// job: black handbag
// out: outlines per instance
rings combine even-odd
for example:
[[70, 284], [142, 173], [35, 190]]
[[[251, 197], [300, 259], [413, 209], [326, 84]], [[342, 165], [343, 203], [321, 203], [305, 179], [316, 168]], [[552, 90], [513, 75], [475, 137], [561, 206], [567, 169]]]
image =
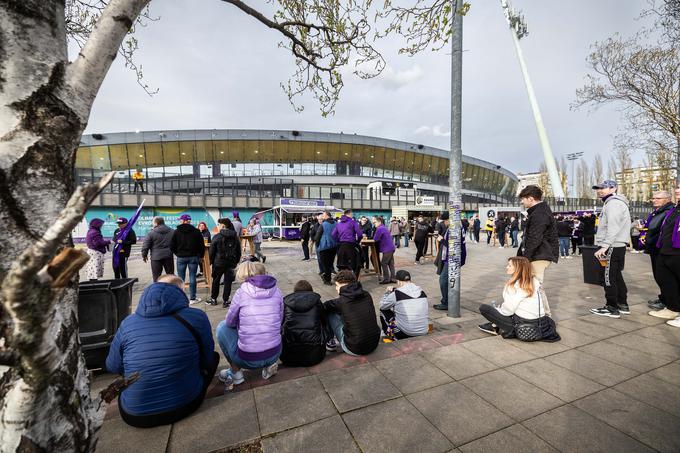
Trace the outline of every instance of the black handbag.
[[537, 292], [539, 303], [539, 318], [534, 320], [527, 320], [517, 316], [513, 316], [514, 331], [515, 335], [519, 340], [527, 342], [541, 341], [554, 342], [561, 339], [556, 330], [556, 325], [553, 319], [546, 315], [540, 316], [542, 305], [539, 287]]

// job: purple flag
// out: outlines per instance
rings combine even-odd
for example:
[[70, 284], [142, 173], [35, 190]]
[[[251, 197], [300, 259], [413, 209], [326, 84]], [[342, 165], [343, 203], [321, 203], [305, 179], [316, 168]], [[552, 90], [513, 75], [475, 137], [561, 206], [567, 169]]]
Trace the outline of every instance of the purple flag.
[[144, 199], [133, 216], [129, 220], [125, 228], [118, 234], [117, 239], [121, 241], [121, 243], [116, 242], [113, 252], [113, 264], [114, 268], [118, 267], [119, 261], [119, 254], [122, 247], [123, 246], [122, 241], [124, 241], [132, 228], [136, 222], [142, 210], [142, 208], [146, 200]]

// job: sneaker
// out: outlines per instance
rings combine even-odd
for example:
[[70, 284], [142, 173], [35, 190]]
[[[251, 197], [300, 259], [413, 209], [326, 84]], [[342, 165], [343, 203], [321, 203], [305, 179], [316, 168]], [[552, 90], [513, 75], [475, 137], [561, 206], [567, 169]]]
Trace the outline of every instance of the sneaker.
[[264, 264], [266, 262], [266, 258], [268, 257], [264, 256], [262, 258], [262, 263]]
[[278, 363], [276, 362], [271, 365], [267, 367], [262, 369], [262, 378], [266, 380], [267, 380], [276, 374], [278, 370]]
[[310, 259], [308, 258], [304, 258], [300, 261], [310, 261]]
[[230, 381], [235, 385], [242, 384], [245, 380], [242, 370], [236, 371], [238, 372], [233, 372], [231, 368], [227, 368], [220, 371], [218, 375], [218, 380], [223, 383], [226, 383]]
[[629, 315], [630, 313], [630, 309], [628, 305], [619, 305], [618, 308], [620, 313], [623, 314]]
[[658, 299], [653, 299], [655, 300], [649, 300], [647, 303], [649, 308], [653, 310], [662, 310], [666, 308], [665, 304]]
[[321, 276], [325, 273], [323, 272], [319, 272], [318, 275]]
[[203, 300], [202, 299], [198, 297], [194, 297], [196, 298], [190, 299], [189, 304], [192, 305], [199, 303]]
[[332, 352], [336, 352], [338, 348], [338, 344], [336, 340], [334, 339], [330, 339], [326, 344], [326, 350]]
[[590, 312], [597, 315], [610, 317], [615, 318], [620, 318], [620, 313], [618, 309], [612, 309], [607, 306], [600, 308], [596, 308], [590, 309]]
[[479, 330], [494, 335], [498, 335], [498, 331], [496, 327], [494, 327], [492, 323], [486, 323], [478, 326]]
[[217, 305], [217, 301], [211, 297], [212, 298], [208, 298], [205, 302], [207, 305], [211, 305], [213, 306]]
[[436, 304], [432, 306], [435, 310], [448, 311], [448, 305], [440, 304]]
[[676, 318], [677, 319], [667, 321], [666, 324], [667, 324], [674, 327], [680, 327], [680, 317]]
[[680, 316], [680, 313], [664, 308], [664, 309], [657, 311], [650, 311], [648, 314], [651, 316], [669, 320], [673, 320]]
[[333, 283], [330, 281], [325, 280], [324, 279], [323, 284], [329, 286], [333, 286]]
[[227, 301], [223, 301], [222, 306], [224, 308], [228, 308], [230, 304], [231, 303]]

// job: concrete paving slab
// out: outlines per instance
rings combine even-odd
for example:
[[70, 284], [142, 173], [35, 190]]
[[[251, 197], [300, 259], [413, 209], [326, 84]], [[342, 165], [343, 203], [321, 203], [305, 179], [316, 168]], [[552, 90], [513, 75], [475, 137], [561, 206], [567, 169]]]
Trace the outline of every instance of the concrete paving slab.
[[132, 427], [128, 425], [120, 418], [115, 418], [106, 421], [99, 432], [96, 451], [110, 453], [128, 453], [132, 451], [140, 451], [140, 446], [144, 446], [144, 451], [150, 453], [165, 453], [168, 442], [170, 437], [171, 425], [162, 426], [154, 428], [141, 429]]
[[561, 344], [571, 348], [574, 348], [593, 343], [599, 341], [599, 339], [593, 336], [574, 330], [568, 328], [562, 325], [562, 323], [557, 323], [557, 331], [561, 338], [560, 343]]
[[624, 453], [635, 453], [652, 452], [653, 450], [634, 439], [581, 410], [571, 405], [566, 405], [547, 412], [524, 422], [523, 425], [554, 447], [563, 452], [607, 453], [611, 452]]
[[316, 375], [253, 389], [261, 432], [263, 436], [310, 423], [337, 414], [335, 408]]
[[[560, 326], [580, 332], [596, 338], [600, 340], [612, 337], [621, 334], [621, 331], [614, 329], [609, 326], [599, 325], [585, 321], [580, 318], [574, 318], [559, 323], [558, 328], [558, 334]], [[611, 319], [612, 323], [617, 320]]]
[[317, 374], [328, 371], [355, 366], [362, 364], [368, 363], [368, 359], [367, 356], [352, 356], [339, 350], [339, 352], [329, 352], [321, 363], [307, 369], [312, 374]]
[[659, 451], [672, 453], [680, 451], [680, 433], [677, 428], [680, 424], [680, 418], [672, 416], [665, 412], [611, 389], [608, 389], [585, 398], [574, 403], [575, 406], [647, 445]]
[[635, 332], [637, 335], [654, 340], [667, 343], [674, 345], [680, 344], [680, 329], [668, 325], [663, 323], [653, 327], [648, 327]]
[[625, 315], [625, 319], [636, 322], [643, 325], [648, 326], [653, 326], [663, 324], [665, 323], [665, 320], [655, 317], [648, 315], [649, 309], [646, 303], [637, 307], [642, 307], [644, 308], [631, 307], [631, 315]]
[[181, 453], [189, 451], [210, 451], [235, 445], [256, 439], [260, 436], [252, 391], [235, 393], [205, 401], [199, 409], [191, 416], [173, 425], [167, 451]]
[[588, 345], [578, 348], [579, 350], [631, 369], [641, 372], [645, 372], [664, 365], [672, 360], [641, 352], [630, 348], [606, 341], [601, 341], [596, 343]]
[[666, 357], [670, 360], [675, 360], [680, 359], [680, 345], [661, 342], [638, 335], [634, 333], [631, 333], [612, 338], [607, 341], [650, 354], [662, 357]]
[[459, 448], [462, 453], [525, 453], [529, 452], [536, 453], [556, 453], [556, 450], [520, 424], [516, 424], [477, 440], [464, 445]]
[[429, 350], [441, 347], [441, 345], [432, 339], [427, 336], [422, 336], [424, 337], [419, 337], [397, 341], [393, 343], [403, 354], [410, 354]]
[[648, 374], [656, 378], [661, 380], [675, 385], [680, 387], [680, 362], [674, 362], [664, 366], [651, 371]]
[[623, 315], [618, 319], [604, 317], [592, 314], [589, 314], [580, 318], [581, 320], [602, 326], [608, 327], [623, 332], [631, 332], [645, 327], [648, 325], [632, 321], [628, 315]]
[[570, 350], [552, 356], [546, 357], [546, 360], [572, 371], [580, 375], [606, 386], [612, 386], [630, 378], [637, 376], [639, 372], [613, 363], [596, 356], [591, 355], [579, 350]]
[[505, 340], [499, 336], [495, 336], [484, 339], [471, 342], [463, 343], [463, 346], [485, 359], [501, 367], [507, 366], [534, 359], [536, 356], [516, 347], [512, 344], [514, 340]]
[[465, 335], [461, 332], [457, 332], [455, 333], [442, 334], [431, 337], [432, 339], [438, 343], [443, 346], [447, 346], [460, 343], [465, 341]]
[[376, 368], [371, 363], [350, 368], [336, 370], [318, 375], [320, 380], [339, 412], [345, 412], [402, 396], [399, 390]]
[[262, 440], [263, 449], [265, 453], [315, 453], [323, 451], [325, 453], [348, 453], [360, 451], [340, 416], [336, 415], [319, 421], [277, 434], [272, 437], [268, 437]]
[[367, 407], [344, 414], [343, 419], [361, 449], [365, 453], [383, 453], [387, 451], [404, 452], [437, 453], [449, 451], [453, 446], [411, 403], [404, 398], [399, 398]]
[[482, 358], [460, 345], [453, 345], [440, 348], [422, 353], [423, 357], [450, 376], [455, 380], [459, 380], [476, 375], [497, 369], [498, 366]]
[[429, 362], [424, 358], [417, 354], [405, 355], [393, 359], [383, 360], [374, 364], [380, 371], [386, 377], [404, 394], [412, 393], [451, 382], [451, 377]]
[[512, 345], [517, 348], [521, 349], [538, 357], [544, 357], [568, 350], [571, 347], [561, 342], [545, 342], [539, 341], [533, 342], [513, 341]]
[[485, 401], [473, 392], [459, 383], [452, 383], [413, 394], [407, 397], [420, 412], [456, 446], [464, 444], [470, 441], [490, 434], [512, 424], [513, 420]]
[[656, 378], [648, 374], [647, 373], [617, 385], [615, 389], [631, 397], [644, 402], [657, 408], [674, 415], [680, 418], [680, 392], [675, 385]]
[[560, 399], [504, 370], [498, 370], [466, 379], [460, 382], [493, 405], [517, 421], [521, 421], [564, 404]]
[[583, 397], [604, 389], [605, 387], [595, 382], [548, 361], [544, 359], [539, 359], [508, 367], [506, 370], [529, 382], [564, 401], [569, 402]]

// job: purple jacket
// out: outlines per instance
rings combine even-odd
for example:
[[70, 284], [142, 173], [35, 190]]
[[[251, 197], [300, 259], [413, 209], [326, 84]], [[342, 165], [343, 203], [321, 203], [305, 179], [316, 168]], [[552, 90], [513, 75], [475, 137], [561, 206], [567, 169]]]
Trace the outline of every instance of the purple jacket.
[[346, 242], [355, 243], [361, 240], [363, 233], [361, 228], [358, 223], [353, 219], [344, 215], [340, 219], [332, 233], [332, 237], [338, 242]]
[[382, 224], [378, 226], [372, 238], [377, 242], [378, 251], [382, 253], [387, 253], [395, 251], [395, 246], [389, 231], [386, 226]]
[[246, 280], [235, 293], [226, 317], [226, 325], [238, 329], [238, 345], [237, 354], [243, 360], [260, 360], [269, 358], [281, 351], [281, 328], [284, 310], [282, 293], [276, 286], [276, 279], [269, 275], [256, 275]]
[[98, 251], [102, 253], [106, 253], [107, 247], [110, 243], [110, 240], [104, 239], [101, 233], [101, 228], [105, 222], [103, 220], [96, 218], [91, 220], [89, 225], [89, 229], [86, 236], [86, 243], [88, 248], [94, 250]]
[[[680, 215], [676, 217], [673, 228], [671, 239], [673, 248], [680, 248], [680, 231], [678, 231], [680, 227]], [[657, 248], [661, 248], [662, 244], [663, 233], [663, 229], [669, 216], [677, 209], [680, 209], [677, 205], [674, 209], [669, 209], [665, 215], [663, 222], [661, 226], [658, 239], [656, 245]]]

